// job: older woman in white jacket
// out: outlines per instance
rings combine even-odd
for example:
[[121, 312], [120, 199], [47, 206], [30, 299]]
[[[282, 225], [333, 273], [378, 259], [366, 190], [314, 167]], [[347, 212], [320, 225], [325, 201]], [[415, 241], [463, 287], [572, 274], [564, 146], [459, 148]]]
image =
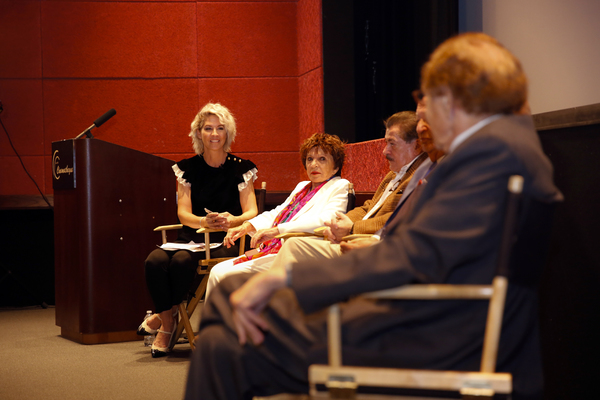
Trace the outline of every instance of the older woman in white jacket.
[[269, 269], [281, 245], [281, 239], [275, 239], [276, 235], [292, 232], [310, 232], [328, 222], [334, 217], [336, 212], [346, 212], [348, 197], [348, 181], [340, 177], [345, 157], [344, 145], [337, 136], [320, 133], [309, 137], [301, 146], [300, 153], [309, 181], [300, 182], [284, 203], [245, 222], [240, 226], [229, 230], [224, 242], [229, 247], [238, 238], [245, 234], [252, 235], [251, 246], [256, 249], [243, 256], [217, 264], [210, 272], [207, 289], [207, 298], [214, 286], [226, 276], [237, 273], [261, 271]]

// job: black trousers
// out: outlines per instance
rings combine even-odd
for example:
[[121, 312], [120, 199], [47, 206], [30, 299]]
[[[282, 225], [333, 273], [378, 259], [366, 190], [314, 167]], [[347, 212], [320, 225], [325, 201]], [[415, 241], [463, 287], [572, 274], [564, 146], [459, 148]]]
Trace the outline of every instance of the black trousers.
[[[191, 252], [183, 250], [177, 251], [166, 251], [158, 248], [151, 252], [145, 261], [145, 276], [148, 289], [155, 306], [155, 312], [158, 313], [168, 310], [173, 306], [181, 303], [193, 282], [197, 267], [200, 260], [205, 258], [205, 252]], [[226, 257], [236, 257], [239, 253], [239, 247], [236, 245], [228, 249], [224, 246], [220, 246], [218, 249], [211, 251], [211, 258]]]

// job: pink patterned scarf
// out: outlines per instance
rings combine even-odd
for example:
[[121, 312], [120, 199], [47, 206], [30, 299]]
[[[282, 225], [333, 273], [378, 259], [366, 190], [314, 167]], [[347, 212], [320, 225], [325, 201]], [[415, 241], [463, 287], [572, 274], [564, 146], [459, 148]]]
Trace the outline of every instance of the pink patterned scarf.
[[[288, 205], [278, 214], [273, 223], [272, 227], [276, 227], [281, 223], [289, 222], [302, 208], [307, 203], [308, 203], [327, 181], [325, 181], [320, 184], [315, 189], [311, 189], [312, 183], [310, 182], [302, 189], [295, 194]], [[268, 254], [277, 254], [282, 245], [281, 240], [274, 238], [262, 243], [257, 250], [259, 252], [252, 255], [244, 255], [234, 260], [234, 265], [264, 256]]]

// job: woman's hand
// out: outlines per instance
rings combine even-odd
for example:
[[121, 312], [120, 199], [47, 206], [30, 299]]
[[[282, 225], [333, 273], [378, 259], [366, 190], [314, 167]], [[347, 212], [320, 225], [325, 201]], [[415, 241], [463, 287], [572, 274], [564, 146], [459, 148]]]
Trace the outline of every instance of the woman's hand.
[[219, 213], [215, 218], [215, 224], [221, 228], [218, 229], [227, 230], [232, 226], [235, 217], [228, 212], [222, 212], [224, 213]]
[[251, 243], [251, 247], [255, 248], [262, 243], [271, 239], [280, 234], [278, 227], [272, 227], [274, 228], [263, 229], [259, 230], [252, 238]]
[[231, 228], [227, 231], [226, 237], [224, 239], [224, 243], [227, 248], [229, 248], [234, 245], [236, 240], [244, 235], [249, 233], [255, 231], [255, 229], [251, 223], [247, 222], [237, 227]]
[[201, 224], [203, 228], [213, 229], [214, 230], [218, 230], [222, 229], [221, 226], [221, 222], [222, 222], [219, 218], [219, 213], [213, 212], [206, 214]]
[[228, 212], [220, 213], [212, 212], [207, 214], [204, 218], [204, 228], [207, 228], [217, 230], [222, 230], [227, 231], [232, 224], [235, 217]]

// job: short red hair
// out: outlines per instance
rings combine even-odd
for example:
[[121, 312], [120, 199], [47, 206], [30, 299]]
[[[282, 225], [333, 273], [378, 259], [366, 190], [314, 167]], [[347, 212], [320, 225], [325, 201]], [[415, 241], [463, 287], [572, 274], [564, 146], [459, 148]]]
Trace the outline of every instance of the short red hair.
[[332, 156], [334, 163], [334, 167], [338, 169], [335, 175], [340, 176], [345, 159], [345, 146], [344, 144], [337, 135], [332, 135], [325, 133], [315, 133], [303, 142], [300, 149], [300, 154], [303, 167], [306, 169], [306, 160], [309, 152], [314, 148], [321, 148], [326, 153], [330, 154]]
[[447, 88], [466, 112], [474, 114], [494, 114], [498, 113], [509, 114], [518, 112], [523, 106], [527, 98], [527, 79], [520, 62], [515, 56], [495, 39], [483, 33], [466, 33], [451, 38], [443, 42], [431, 55], [427, 63], [423, 66], [421, 74], [421, 86], [424, 91], [428, 91], [434, 96]]

